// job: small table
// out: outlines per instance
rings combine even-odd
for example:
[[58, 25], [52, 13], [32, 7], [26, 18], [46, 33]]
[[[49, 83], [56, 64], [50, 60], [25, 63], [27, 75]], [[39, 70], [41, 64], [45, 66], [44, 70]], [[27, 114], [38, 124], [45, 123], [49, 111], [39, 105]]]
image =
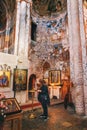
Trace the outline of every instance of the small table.
[[11, 130], [14, 130], [13, 125], [14, 120], [17, 119], [18, 119], [18, 127], [17, 125], [18, 129], [19, 130], [21, 130], [22, 122], [22, 112], [14, 114], [10, 115], [7, 115], [6, 119], [5, 117], [5, 123], [7, 121], [11, 121]]

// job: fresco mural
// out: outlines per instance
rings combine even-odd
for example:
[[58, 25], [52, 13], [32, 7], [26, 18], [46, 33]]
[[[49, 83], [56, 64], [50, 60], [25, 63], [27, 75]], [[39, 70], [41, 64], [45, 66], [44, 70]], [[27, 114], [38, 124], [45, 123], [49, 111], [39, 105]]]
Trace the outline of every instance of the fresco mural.
[[59, 12], [65, 9], [66, 7], [66, 0], [61, 0], [63, 1], [59, 0], [33, 0], [33, 7], [34, 11], [40, 15], [41, 16], [47, 15], [51, 15], [52, 13]]
[[30, 51], [28, 51], [32, 53], [33, 52], [34, 55], [34, 52], [36, 56], [41, 59], [46, 59], [48, 60], [56, 55], [58, 57], [60, 52], [60, 54], [62, 54], [62, 50], [66, 49], [65, 50], [66, 52], [69, 48], [67, 38], [67, 29], [66, 25], [67, 17], [67, 13], [66, 11], [63, 13], [55, 19], [51, 19], [50, 17], [50, 19], [46, 18], [47, 17], [40, 19], [42, 18], [36, 18], [35, 20], [33, 16], [32, 19], [37, 25], [36, 36], [36, 45], [34, 44], [32, 44], [32, 51]]

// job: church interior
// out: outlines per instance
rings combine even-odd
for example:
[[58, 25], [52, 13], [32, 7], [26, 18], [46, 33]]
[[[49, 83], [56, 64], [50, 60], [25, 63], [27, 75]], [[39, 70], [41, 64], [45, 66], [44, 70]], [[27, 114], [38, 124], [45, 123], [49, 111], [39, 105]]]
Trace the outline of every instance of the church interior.
[[[32, 109], [32, 102], [34, 107], [39, 107], [40, 105], [37, 98], [38, 94], [39, 80], [44, 79], [45, 80], [49, 90], [50, 100], [51, 98], [51, 103], [56, 102], [63, 102], [66, 95], [69, 91], [72, 97], [72, 102], [74, 103], [76, 112], [79, 115], [83, 115], [87, 116], [87, 0], [71, 0], [73, 1], [67, 0], [0, 0], [0, 97], [3, 93], [5, 95], [7, 102], [11, 104], [11, 102], [20, 105], [21, 109], [24, 110]], [[11, 111], [7, 112], [8, 113]], [[20, 118], [20, 113], [19, 116]]]

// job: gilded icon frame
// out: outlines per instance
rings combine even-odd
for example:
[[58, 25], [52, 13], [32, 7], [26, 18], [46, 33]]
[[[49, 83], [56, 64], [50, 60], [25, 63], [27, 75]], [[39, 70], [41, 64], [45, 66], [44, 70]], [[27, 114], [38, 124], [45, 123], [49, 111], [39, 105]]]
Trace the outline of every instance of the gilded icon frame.
[[10, 87], [11, 77], [11, 72], [6, 70], [0, 70], [0, 87], [3, 88]]
[[49, 81], [48, 79], [49, 85], [60, 85], [61, 83], [61, 71], [59, 70], [50, 70], [49, 73]]
[[27, 78], [28, 70], [26, 69], [14, 69], [14, 73], [13, 86], [13, 90], [16, 91], [26, 90], [27, 88]]

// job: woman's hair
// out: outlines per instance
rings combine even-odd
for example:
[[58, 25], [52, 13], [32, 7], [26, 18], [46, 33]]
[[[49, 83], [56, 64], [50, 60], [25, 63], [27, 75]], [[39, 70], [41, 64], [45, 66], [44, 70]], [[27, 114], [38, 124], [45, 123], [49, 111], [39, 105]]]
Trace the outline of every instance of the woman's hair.
[[39, 81], [42, 85], [47, 83], [45, 81], [44, 79], [40, 79]]

